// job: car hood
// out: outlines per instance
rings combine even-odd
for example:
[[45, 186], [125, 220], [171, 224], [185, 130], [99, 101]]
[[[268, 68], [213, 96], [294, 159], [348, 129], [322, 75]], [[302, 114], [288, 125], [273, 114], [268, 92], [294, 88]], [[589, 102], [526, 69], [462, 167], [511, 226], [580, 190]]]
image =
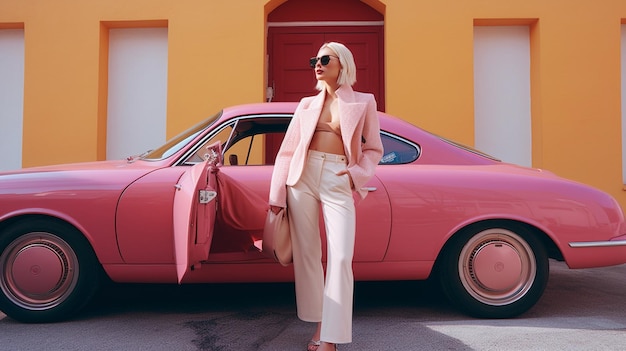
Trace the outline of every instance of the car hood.
[[0, 194], [29, 192], [28, 193], [58, 190], [102, 189], [111, 190], [122, 189], [135, 180], [148, 173], [162, 166], [144, 161], [131, 163], [120, 160], [114, 161], [105, 161], [26, 168], [14, 171], [0, 172]]

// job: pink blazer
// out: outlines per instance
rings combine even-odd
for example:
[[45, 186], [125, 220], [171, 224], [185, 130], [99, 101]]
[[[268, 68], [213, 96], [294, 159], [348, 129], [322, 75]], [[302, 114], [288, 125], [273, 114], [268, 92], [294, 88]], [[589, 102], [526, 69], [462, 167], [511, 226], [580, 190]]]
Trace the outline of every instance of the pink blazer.
[[[383, 149], [380, 133], [376, 102], [372, 94], [356, 92], [349, 86], [341, 85], [337, 92], [341, 134], [348, 162], [347, 168], [352, 178], [356, 192], [360, 195], [361, 199], [365, 198], [368, 191], [361, 189], [370, 178], [374, 175], [376, 166], [382, 157]], [[296, 110], [277, 155], [272, 176], [269, 197], [269, 204], [275, 206], [286, 207], [286, 186], [293, 186], [298, 182], [303, 170], [309, 146], [324, 104], [325, 91], [321, 91], [318, 95], [304, 98], [300, 102]]]

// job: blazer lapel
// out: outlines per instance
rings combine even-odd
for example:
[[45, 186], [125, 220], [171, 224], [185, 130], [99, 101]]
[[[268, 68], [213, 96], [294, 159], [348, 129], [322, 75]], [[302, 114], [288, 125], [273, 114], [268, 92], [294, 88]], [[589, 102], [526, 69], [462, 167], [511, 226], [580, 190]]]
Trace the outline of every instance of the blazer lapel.
[[325, 92], [321, 91], [313, 100], [312, 99], [309, 105], [304, 107], [301, 111], [300, 120], [300, 132], [301, 136], [306, 142], [307, 146], [311, 139], [314, 132], [322, 110], [324, 101], [324, 96]]
[[360, 121], [360, 117], [365, 114], [366, 105], [365, 103], [357, 102], [351, 87], [347, 86], [346, 87], [342, 86], [337, 91], [340, 101], [339, 109], [341, 130], [342, 130], [342, 138], [345, 145], [350, 145], [356, 129]]
[[346, 133], [346, 136], [352, 136], [360, 120], [360, 118], [364, 113], [366, 107], [365, 103], [354, 102], [350, 103], [346, 102], [340, 105], [340, 121], [342, 129], [342, 134]]

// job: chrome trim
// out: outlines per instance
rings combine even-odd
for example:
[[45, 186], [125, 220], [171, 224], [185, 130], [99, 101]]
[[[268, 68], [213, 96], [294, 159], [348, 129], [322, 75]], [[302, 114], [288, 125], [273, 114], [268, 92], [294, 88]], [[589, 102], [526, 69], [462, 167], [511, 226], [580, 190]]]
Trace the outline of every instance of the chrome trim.
[[626, 246], [626, 240], [621, 240], [619, 241], [605, 241], [583, 242], [571, 242], [570, 241], [569, 246], [573, 248], [580, 248], [603, 247]]
[[216, 191], [204, 190], [200, 190], [199, 193], [199, 203], [202, 204], [206, 204], [210, 202], [217, 197], [217, 193]]

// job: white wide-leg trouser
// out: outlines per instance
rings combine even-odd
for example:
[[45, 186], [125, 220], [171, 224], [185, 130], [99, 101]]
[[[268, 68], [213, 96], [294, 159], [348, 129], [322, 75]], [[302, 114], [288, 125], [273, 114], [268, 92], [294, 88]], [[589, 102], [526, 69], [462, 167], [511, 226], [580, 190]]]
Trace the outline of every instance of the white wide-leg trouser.
[[[293, 250], [293, 259], [298, 317], [303, 321], [314, 322], [322, 322], [321, 340], [334, 343], [348, 343], [352, 341], [352, 317], [354, 281], [352, 267], [356, 227], [355, 206], [348, 175], [336, 176], [339, 171], [346, 169], [347, 162], [345, 156], [325, 153], [310, 150], [301, 179], [292, 187], [288, 187], [288, 204]], [[325, 281], [322, 263], [322, 252], [319, 225], [319, 213], [321, 203], [327, 238], [327, 263]]]

